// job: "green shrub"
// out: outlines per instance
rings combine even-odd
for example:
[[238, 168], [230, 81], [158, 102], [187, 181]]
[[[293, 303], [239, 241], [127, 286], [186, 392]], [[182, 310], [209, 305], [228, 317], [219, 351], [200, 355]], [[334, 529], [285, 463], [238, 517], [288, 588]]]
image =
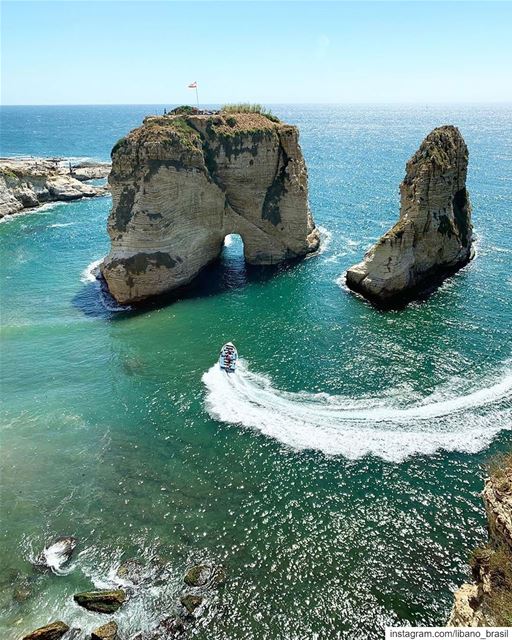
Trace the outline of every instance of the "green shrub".
[[231, 103], [223, 105], [221, 109], [221, 113], [256, 113], [264, 116], [274, 122], [280, 122], [279, 118], [272, 113], [271, 110], [264, 107], [260, 104], [256, 103], [251, 104], [249, 103]]
[[195, 107], [187, 105], [184, 105], [177, 107], [170, 111], [169, 111], [167, 115], [194, 115], [199, 113], [199, 110]]

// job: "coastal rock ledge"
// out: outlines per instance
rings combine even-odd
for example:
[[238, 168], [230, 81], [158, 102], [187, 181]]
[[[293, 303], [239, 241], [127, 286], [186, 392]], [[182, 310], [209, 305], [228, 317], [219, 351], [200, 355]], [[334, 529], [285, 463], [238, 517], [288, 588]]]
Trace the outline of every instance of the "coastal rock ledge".
[[100, 268], [112, 295], [120, 303], [136, 302], [177, 288], [190, 282], [200, 270], [219, 256], [226, 236], [233, 233], [241, 235], [246, 263], [257, 265], [275, 265], [285, 260], [302, 257], [318, 248], [319, 236], [308, 207], [307, 171], [299, 144], [297, 128], [260, 113], [191, 113], [179, 108], [167, 115], [147, 117], [141, 126], [119, 141], [112, 150], [112, 171], [109, 178], [113, 201], [108, 230], [111, 240], [111, 250]]
[[346, 276], [347, 286], [379, 306], [386, 307], [400, 306], [421, 294], [431, 291], [444, 279], [468, 263], [473, 256], [472, 239], [471, 208], [466, 183], [468, 160], [467, 147], [457, 127], [447, 125], [434, 129], [424, 140], [418, 150], [407, 163], [405, 177], [400, 186], [401, 203], [399, 220], [367, 253], [362, 262], [348, 269]]
[[454, 594], [454, 604], [447, 626], [483, 627], [488, 626], [512, 627], [512, 452], [494, 462], [490, 477], [486, 479], [483, 493], [483, 497], [488, 523], [489, 538], [487, 544], [473, 551], [470, 563], [473, 581], [465, 584]]
[[34, 208], [46, 203], [60, 201], [67, 202], [83, 198], [105, 195], [108, 191], [108, 187], [86, 184], [91, 180], [106, 177], [110, 171], [110, 164], [97, 162], [85, 162], [72, 165], [68, 160], [60, 158], [14, 157], [12, 158], [0, 158], [0, 218]]

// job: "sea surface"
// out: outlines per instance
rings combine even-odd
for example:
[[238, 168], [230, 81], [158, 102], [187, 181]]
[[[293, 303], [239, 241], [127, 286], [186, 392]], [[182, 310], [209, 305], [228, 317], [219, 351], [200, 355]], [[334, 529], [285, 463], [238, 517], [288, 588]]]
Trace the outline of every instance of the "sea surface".
[[[485, 539], [485, 519], [480, 496], [487, 462], [512, 445], [512, 105], [395, 106], [274, 105], [275, 114], [298, 126], [309, 173], [310, 203], [323, 240], [321, 252], [299, 263], [270, 270], [245, 266], [240, 237], [228, 236], [221, 261], [204, 272], [188, 292], [141, 310], [118, 307], [101, 288], [93, 273], [110, 246], [105, 228], [111, 200], [107, 197], [51, 206], [0, 223], [2, 330], [0, 637], [11, 640], [56, 618], [88, 631], [106, 620], [73, 604], [72, 594], [94, 586], [112, 586], [119, 563], [130, 556], [165, 569], [158, 581], [135, 588], [129, 601], [115, 616], [124, 640], [170, 613], [183, 590], [183, 573], [194, 562], [223, 564], [229, 579], [223, 588], [210, 594], [191, 636], [207, 640], [284, 639], [289, 640], [378, 639], [385, 624], [444, 625], [455, 588], [469, 576], [467, 561], [471, 549]], [[427, 302], [412, 304], [402, 311], [380, 312], [344, 288], [342, 275], [397, 218], [405, 163], [431, 128], [448, 123], [458, 125], [471, 151], [468, 178], [476, 237], [476, 259], [442, 286]], [[2, 107], [0, 155], [39, 155], [106, 160], [116, 140], [164, 105], [76, 107]], [[65, 533], [79, 538], [77, 552], [64, 575], [34, 572], [30, 564], [48, 540]], [[242, 357], [240, 370], [229, 378], [214, 366], [221, 346], [231, 339]], [[12, 593], [28, 579], [32, 594], [18, 603]]]

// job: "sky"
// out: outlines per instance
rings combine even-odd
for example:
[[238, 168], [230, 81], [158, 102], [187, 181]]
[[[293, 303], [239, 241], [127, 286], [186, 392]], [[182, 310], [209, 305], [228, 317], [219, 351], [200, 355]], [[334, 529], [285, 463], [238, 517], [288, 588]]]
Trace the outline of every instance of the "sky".
[[290, 103], [360, 103], [512, 102], [512, 2], [418, 2], [338, 2], [300, 1], [273, 2], [127, 1], [45, 1], [1, 0], [1, 104], [169, 104], [194, 102], [195, 95], [186, 85], [197, 80], [200, 101], [206, 105], [231, 102]]

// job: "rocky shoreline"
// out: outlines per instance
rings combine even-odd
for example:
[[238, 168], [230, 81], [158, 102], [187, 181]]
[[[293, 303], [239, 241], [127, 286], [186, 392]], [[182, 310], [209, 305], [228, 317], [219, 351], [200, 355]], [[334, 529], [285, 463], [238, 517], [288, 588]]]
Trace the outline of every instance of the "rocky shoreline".
[[89, 161], [77, 163], [72, 163], [64, 158], [12, 157], [10, 158], [0, 158], [0, 218], [33, 209], [50, 202], [66, 202], [78, 199], [105, 195], [110, 188], [106, 185], [91, 185], [89, 181], [108, 177], [111, 165], [107, 163]]
[[460, 627], [512, 626], [512, 452], [493, 464], [490, 475], [485, 481], [484, 491], [482, 495], [488, 520], [488, 531], [489, 535], [487, 543], [473, 552], [470, 562], [473, 581], [462, 585], [454, 595], [454, 605], [447, 626]]
[[[108, 640], [164, 640], [181, 636], [194, 628], [195, 622], [201, 617], [215, 593], [226, 581], [226, 573], [221, 565], [205, 564], [190, 565], [181, 579], [182, 586], [174, 602], [169, 602], [155, 618], [154, 623], [149, 630], [126, 632], [126, 628], [120, 636], [118, 624], [112, 617], [131, 600], [136, 600], [141, 594], [141, 590], [152, 589], [172, 578], [173, 572], [167, 564], [157, 557], [146, 563], [135, 557], [124, 560], [118, 567], [114, 577], [109, 580], [112, 584], [111, 588], [96, 589], [75, 593], [72, 597], [75, 605], [96, 615], [95, 627], [89, 632], [60, 620], [53, 621], [23, 636], [21, 640]], [[68, 544], [71, 540], [76, 545], [76, 538], [65, 536], [55, 540], [46, 547], [34, 563], [34, 568], [38, 571], [50, 571], [54, 572], [70, 560], [75, 547]], [[58, 560], [57, 567], [54, 562], [55, 558]], [[31, 595], [29, 590], [27, 597]]]

